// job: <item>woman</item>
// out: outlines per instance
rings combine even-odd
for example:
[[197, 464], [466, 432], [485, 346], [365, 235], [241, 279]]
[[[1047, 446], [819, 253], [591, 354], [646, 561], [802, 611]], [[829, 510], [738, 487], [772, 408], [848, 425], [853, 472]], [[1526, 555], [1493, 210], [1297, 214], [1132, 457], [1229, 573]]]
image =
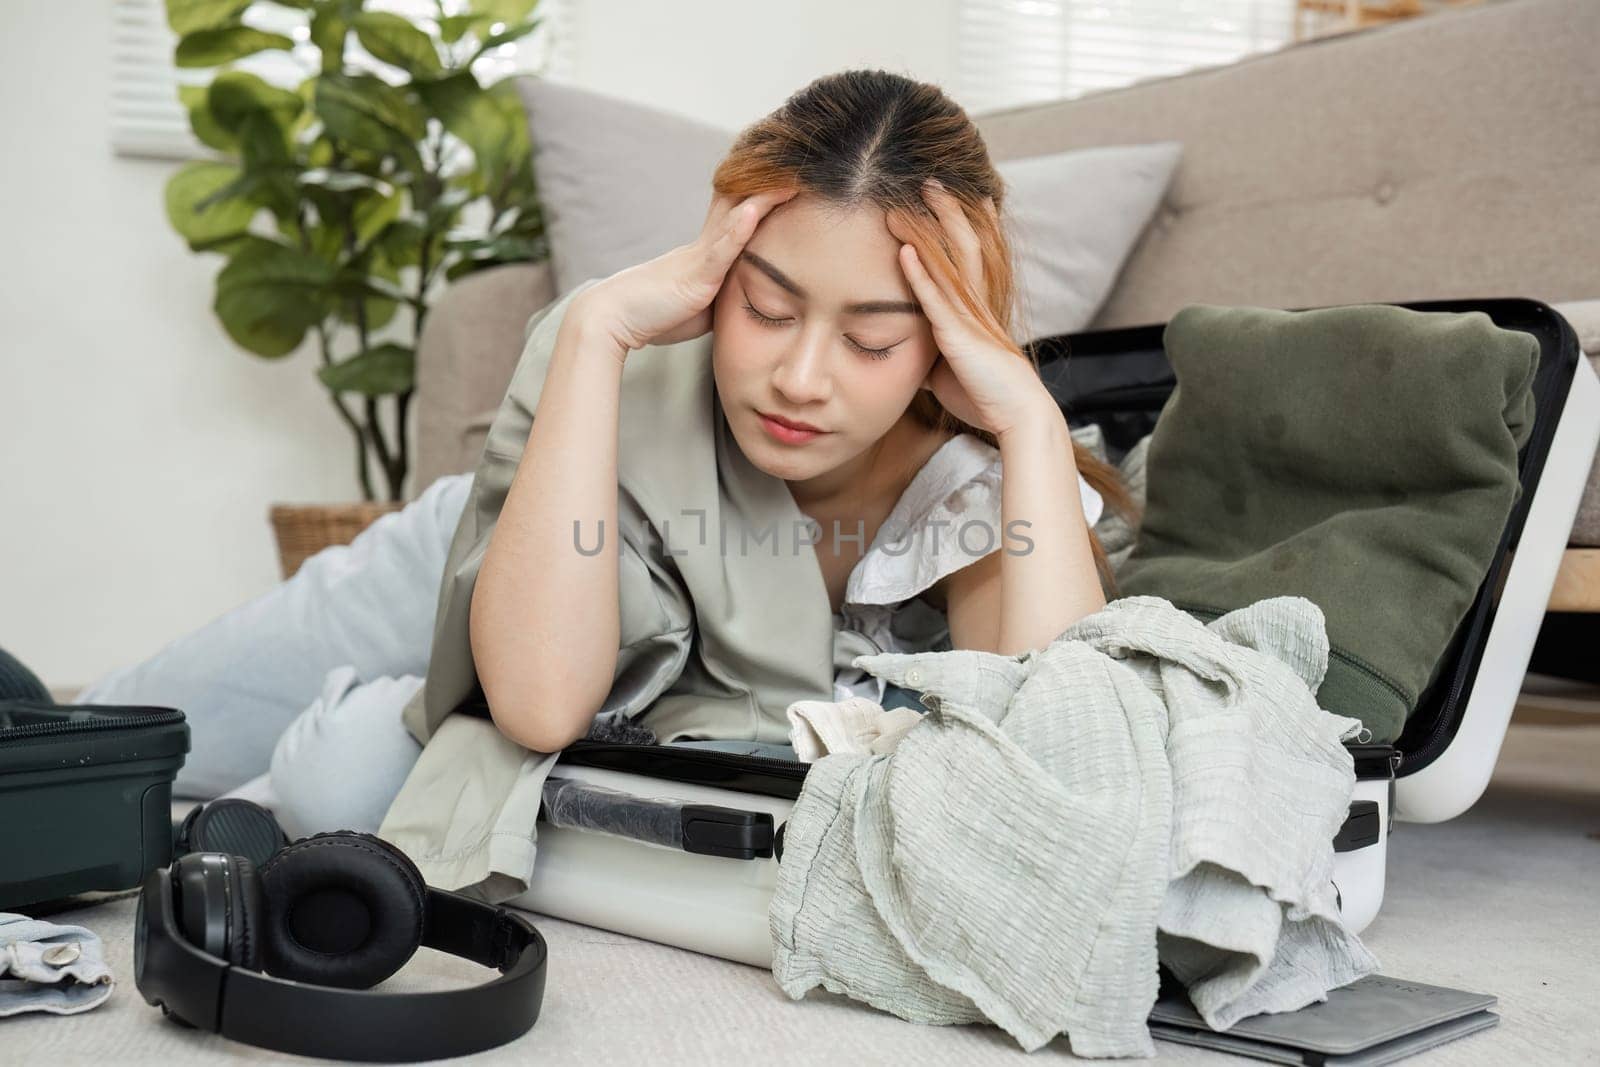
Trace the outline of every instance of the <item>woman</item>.
[[[880, 646], [977, 648], [1008, 655], [1045, 645], [1077, 620], [1102, 608], [1115, 579], [1091, 528], [1102, 497], [1125, 516], [1134, 506], [1112, 469], [1075, 442], [1030, 358], [1010, 339], [1016, 285], [1001, 220], [1006, 192], [973, 123], [939, 88], [882, 71], [849, 71], [817, 79], [741, 135], [713, 176], [711, 206], [696, 240], [589, 286], [567, 308], [545, 378], [539, 412], [473, 589], [472, 656], [501, 733], [533, 750], [556, 751], [587, 731], [589, 716], [543, 717], [504, 698], [528, 678], [568, 687], [541, 706], [592, 709], [606, 696], [617, 660], [617, 571], [610, 555], [572, 553], [572, 516], [599, 517], [615, 530], [620, 370], [639, 349], [711, 335], [715, 386], [732, 435], [753, 466], [786, 482], [799, 508], [825, 535], [815, 548], [837, 625], [870, 629]], [[322, 694], [275, 740], [268, 779], [291, 834], [337, 827], [374, 830], [419, 749], [395, 718], [421, 681], [428, 642], [392, 649], [394, 664], [357, 661], [348, 627], [296, 662], [295, 695], [322, 669]], [[462, 476], [439, 481], [401, 514], [378, 521], [349, 550], [376, 560], [384, 539], [401, 539], [428, 563], [379, 569], [410, 576], [410, 603], [432, 603], [442, 568], [418, 531], [431, 526], [441, 561], [464, 498]], [[267, 769], [259, 750], [240, 751], [239, 734], [207, 719], [206, 700], [172, 700], [194, 718], [193, 781], [225, 759], [231, 775]], [[973, 561], [941, 544], [930, 520], [965, 504], [997, 520], [993, 550]], [[922, 539], [905, 555], [865, 551], [888, 518], [911, 519]], [[852, 604], [849, 590], [862, 581], [909, 582], [899, 603]], [[889, 708], [916, 695], [873, 688], [872, 679], [843, 674], [835, 693], [872, 695]], [[281, 709], [249, 724], [257, 734], [283, 729]], [[347, 566], [339, 597], [319, 609], [345, 611], [352, 594]], [[530, 567], [556, 551], [571, 557], [571, 565]], [[577, 615], [553, 609], [576, 603], [597, 606]], [[392, 613], [398, 596], [385, 586], [382, 603]]]

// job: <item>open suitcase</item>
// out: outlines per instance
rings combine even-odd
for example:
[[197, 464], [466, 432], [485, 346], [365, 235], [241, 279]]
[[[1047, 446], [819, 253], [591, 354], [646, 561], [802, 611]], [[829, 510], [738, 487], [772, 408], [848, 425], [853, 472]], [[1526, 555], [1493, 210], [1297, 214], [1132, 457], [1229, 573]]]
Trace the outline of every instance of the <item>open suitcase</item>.
[[[1537, 409], [1532, 432], [1518, 459], [1522, 491], [1507, 522], [1497, 553], [1437, 672], [1395, 745], [1347, 743], [1357, 778], [1348, 818], [1335, 840], [1334, 882], [1344, 920], [1358, 934], [1375, 918], [1383, 898], [1388, 840], [1395, 820], [1437, 822], [1467, 811], [1488, 785], [1600, 436], [1600, 386], [1567, 322], [1543, 303], [1520, 299], [1424, 302], [1400, 305], [1422, 311], [1484, 311], [1501, 327], [1531, 332], [1539, 341], [1542, 355], [1533, 386]], [[784, 823], [802, 786], [807, 764], [676, 745], [628, 745], [579, 740], [561, 753], [546, 788], [533, 881], [510, 905], [770, 969], [772, 952], [766, 915], [781, 856]], [[1098, 422], [1114, 462], [1151, 429], [1176, 381], [1162, 347], [1163, 324], [1086, 333], [1039, 342], [1040, 368], [1073, 427]], [[461, 712], [488, 715], [480, 698], [461, 705]]]

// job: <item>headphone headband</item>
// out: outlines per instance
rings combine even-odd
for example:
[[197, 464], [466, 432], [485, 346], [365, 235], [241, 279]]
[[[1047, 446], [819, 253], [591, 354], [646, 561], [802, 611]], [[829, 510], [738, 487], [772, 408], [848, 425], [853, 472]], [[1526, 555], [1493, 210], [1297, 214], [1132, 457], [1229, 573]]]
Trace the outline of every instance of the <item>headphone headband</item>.
[[478, 986], [427, 992], [395, 993], [327, 986], [280, 978], [231, 964], [190, 943], [180, 931], [174, 911], [172, 881], [166, 868], [150, 873], [140, 893], [135, 929], [135, 981], [145, 1000], [184, 1022], [255, 1046], [298, 1054], [375, 1062], [401, 1062], [457, 1056], [496, 1047], [524, 1034], [538, 1020], [545, 984], [547, 945], [530, 921], [506, 908], [480, 902], [453, 891], [427, 887], [423, 945], [501, 971], [500, 976]]

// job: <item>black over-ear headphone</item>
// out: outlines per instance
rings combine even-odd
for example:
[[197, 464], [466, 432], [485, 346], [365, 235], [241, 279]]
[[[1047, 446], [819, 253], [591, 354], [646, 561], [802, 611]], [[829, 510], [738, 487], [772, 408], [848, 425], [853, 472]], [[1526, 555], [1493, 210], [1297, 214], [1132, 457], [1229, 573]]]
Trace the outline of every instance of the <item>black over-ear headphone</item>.
[[[341, 831], [306, 837], [276, 852], [259, 868], [244, 856], [193, 851], [145, 878], [135, 921], [135, 982], [144, 999], [178, 1022], [260, 1047], [307, 1055], [388, 1062], [452, 1057], [499, 1046], [526, 1032], [538, 1018], [544, 991], [548, 947], [536, 928], [518, 913], [428, 885], [407, 855], [371, 834]], [[481, 986], [415, 993], [380, 993], [367, 989], [400, 970], [420, 944], [498, 969], [502, 975]]]

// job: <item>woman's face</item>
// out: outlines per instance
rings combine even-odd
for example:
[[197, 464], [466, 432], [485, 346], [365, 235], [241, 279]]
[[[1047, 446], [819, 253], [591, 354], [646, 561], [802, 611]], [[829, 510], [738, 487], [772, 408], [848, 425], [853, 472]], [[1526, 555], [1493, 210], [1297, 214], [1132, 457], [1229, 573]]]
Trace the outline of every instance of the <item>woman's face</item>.
[[[843, 209], [804, 192], [767, 213], [730, 270], [713, 305], [713, 365], [716, 386], [731, 429], [742, 450], [755, 466], [790, 483], [797, 501], [827, 501], [847, 494], [868, 472], [868, 449], [902, 419], [938, 356], [932, 332], [898, 263], [899, 242], [887, 229], [882, 208]], [[809, 424], [824, 431], [801, 441], [772, 430], [763, 415]]]

